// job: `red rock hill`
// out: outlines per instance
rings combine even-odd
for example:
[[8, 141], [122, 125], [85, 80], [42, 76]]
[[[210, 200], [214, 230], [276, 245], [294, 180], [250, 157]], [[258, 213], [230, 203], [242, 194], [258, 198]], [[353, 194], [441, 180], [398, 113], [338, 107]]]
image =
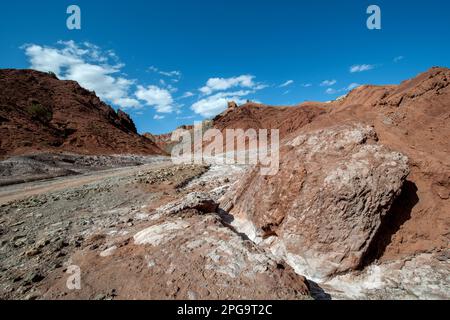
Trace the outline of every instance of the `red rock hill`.
[[121, 111], [117, 112], [98, 98], [95, 94], [81, 87], [77, 82], [58, 80], [54, 75], [31, 70], [18, 70], [6, 69], [0, 71], [0, 157], [35, 152], [47, 151], [56, 152], [72, 152], [82, 154], [165, 154], [162, 150], [153, 142], [138, 134], [131, 118], [125, 113]]

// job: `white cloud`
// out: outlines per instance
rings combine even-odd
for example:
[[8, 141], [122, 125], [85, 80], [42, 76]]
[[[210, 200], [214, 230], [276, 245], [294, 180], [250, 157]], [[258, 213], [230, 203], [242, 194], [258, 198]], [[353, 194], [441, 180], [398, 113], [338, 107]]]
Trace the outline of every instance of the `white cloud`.
[[[78, 44], [73, 41], [59, 41], [55, 47], [28, 44], [23, 47], [33, 69], [46, 72], [50, 71], [55, 73], [60, 79], [77, 81], [83, 87], [96, 93], [102, 99], [121, 108], [141, 108], [142, 106], [139, 100], [144, 101], [146, 105], [154, 107], [158, 113], [169, 113], [178, 110], [179, 106], [174, 104], [172, 94], [178, 89], [162, 80], [161, 82], [164, 87], [152, 86], [145, 87], [130, 79], [122, 72], [123, 65], [112, 50], [104, 51], [96, 45], [86, 42]], [[170, 77], [181, 77], [181, 72], [177, 71], [164, 72], [152, 67], [162, 75]]]
[[179, 71], [170, 71], [168, 72], [160, 71], [160, 74], [168, 77], [177, 77], [177, 78], [181, 77], [181, 72]]
[[61, 70], [63, 67], [66, 68], [76, 64], [82, 64], [83, 60], [76, 56], [65, 54], [61, 50], [39, 46], [40, 45], [31, 44], [24, 47], [26, 55], [28, 56], [31, 64], [31, 68], [41, 71], [48, 72], [54, 72], [58, 77], [62, 77], [61, 74]]
[[255, 87], [252, 88], [257, 91], [259, 90], [262, 90], [270, 86], [267, 85], [262, 83], [257, 84]]
[[325, 92], [326, 94], [330, 94], [331, 95], [339, 93], [344, 92], [350, 91], [360, 86], [360, 84], [356, 83], [351, 83], [351, 84], [344, 88], [338, 89], [331, 88], [327, 88]]
[[404, 56], [398, 56], [393, 59], [394, 63], [397, 63], [404, 59]]
[[243, 97], [255, 92], [250, 90], [239, 90], [241, 91], [229, 92], [221, 92], [200, 100], [193, 104], [191, 108], [194, 112], [203, 116], [204, 117], [211, 117], [216, 115], [220, 113], [226, 109], [229, 101], [234, 101], [238, 104], [242, 104], [246, 102]]
[[374, 65], [364, 64], [360, 65], [354, 65], [350, 67], [350, 72], [352, 73], [368, 71], [374, 69], [375, 67]]
[[138, 100], [137, 100], [133, 98], [121, 98], [114, 100], [116, 101], [115, 104], [120, 106], [123, 108], [140, 108], [141, 106]]
[[[194, 112], [203, 116], [204, 117], [211, 117], [216, 115], [222, 112], [227, 108], [227, 103], [231, 100], [227, 99], [228, 98], [212, 96], [205, 99], [200, 100], [193, 104], [191, 108]], [[238, 99], [231, 99], [238, 103], [242, 103], [242, 101]]]
[[206, 95], [209, 95], [216, 91], [222, 91], [227, 90], [231, 88], [237, 87], [248, 88], [253, 88], [258, 85], [253, 80], [255, 76], [249, 75], [241, 75], [241, 76], [229, 78], [210, 78], [207, 82], [205, 86], [199, 89], [200, 92]]
[[312, 84], [311, 83], [307, 83], [305, 84], [301, 84], [301, 86], [305, 88], [312, 87]]
[[337, 82], [337, 80], [333, 80], [335, 79], [331, 80], [325, 80], [319, 85], [322, 86], [332, 86], [336, 84]]
[[289, 86], [295, 82], [293, 80], [289, 80], [283, 83], [284, 84], [279, 85], [280, 88]]
[[150, 66], [149, 69], [151, 71], [170, 78], [175, 78], [176, 82], [177, 81], [181, 78], [182, 74], [181, 72], [176, 70], [174, 71], [164, 71], [159, 69], [154, 66]]
[[124, 65], [118, 62], [118, 58], [113, 51], [102, 52], [100, 48], [87, 42], [81, 44], [77, 44], [73, 41], [59, 41], [57, 47], [42, 46], [34, 44], [30, 44], [23, 46], [26, 55], [28, 56], [32, 69], [47, 72], [54, 72], [60, 79], [77, 81], [82, 87], [95, 92], [100, 98], [123, 108], [131, 107], [136, 108], [140, 107], [140, 103], [129, 94], [134, 81], [126, 78], [120, 74]]
[[165, 119], [165, 116], [157, 115], [156, 115], [152, 118], [155, 120], [161, 120]]
[[139, 85], [135, 94], [139, 100], [145, 101], [146, 105], [154, 107], [158, 113], [169, 113], [173, 112], [174, 108], [173, 104], [174, 102], [170, 91], [153, 85], [146, 87]]
[[[226, 109], [228, 101], [234, 101], [238, 104], [242, 104], [246, 102], [245, 97], [267, 87], [266, 84], [254, 82], [254, 76], [250, 75], [240, 75], [242, 76], [227, 78], [210, 78], [207, 82], [205, 86], [199, 89], [202, 94], [203, 98], [193, 104], [191, 108], [195, 113], [205, 117], [211, 117], [220, 113]], [[230, 91], [226, 91], [232, 88], [240, 88], [240, 90]]]
[[169, 84], [168, 86], [167, 84], [167, 89], [172, 93], [176, 93], [178, 90], [178, 88], [174, 87], [173, 86]]
[[161, 86], [166, 88], [166, 89], [172, 93], [176, 93], [178, 90], [179, 89], [174, 87], [170, 84], [166, 84], [168, 83], [163, 79], [160, 79], [159, 82]]
[[186, 92], [180, 97], [183, 98], [188, 98], [194, 96], [194, 93], [193, 93], [189, 91], [187, 92]]
[[175, 119], [180, 120], [188, 120], [196, 118], [196, 116], [184, 116], [182, 117], [178, 117]]
[[358, 84], [359, 83], [352, 83], [347, 87], [347, 91], [348, 89], [349, 91], [354, 89], [362, 85]]

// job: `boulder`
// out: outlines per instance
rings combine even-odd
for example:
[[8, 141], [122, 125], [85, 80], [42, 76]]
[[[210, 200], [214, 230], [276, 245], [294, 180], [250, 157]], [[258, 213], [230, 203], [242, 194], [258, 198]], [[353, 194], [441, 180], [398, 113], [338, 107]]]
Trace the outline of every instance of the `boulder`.
[[250, 169], [243, 178], [221, 201], [221, 208], [229, 209], [236, 219], [249, 221], [256, 230], [255, 241], [260, 241], [272, 249], [276, 255], [284, 257], [298, 272], [317, 280], [358, 268], [362, 261], [376, 232], [394, 200], [401, 191], [402, 186], [409, 172], [407, 158], [399, 153], [391, 151], [377, 143], [377, 135], [372, 127], [358, 124], [351, 124], [332, 127], [300, 135], [290, 139], [280, 150], [280, 170], [275, 176], [261, 176], [258, 168]]

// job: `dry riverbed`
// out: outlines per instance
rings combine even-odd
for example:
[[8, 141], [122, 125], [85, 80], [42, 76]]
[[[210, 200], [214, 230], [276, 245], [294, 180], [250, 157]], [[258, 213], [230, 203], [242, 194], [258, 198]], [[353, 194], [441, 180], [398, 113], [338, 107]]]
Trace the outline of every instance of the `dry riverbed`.
[[186, 165], [175, 166], [166, 161], [154, 164], [99, 172], [73, 177], [60, 178], [43, 182], [36, 182], [0, 188], [0, 299], [23, 298], [40, 298], [43, 293], [36, 289], [46, 280], [48, 274], [56, 270], [63, 271], [73, 252], [86, 247], [94, 251], [102, 250], [98, 240], [110, 235], [129, 233], [146, 219], [149, 213], [161, 204], [180, 197], [184, 192], [180, 187], [206, 172], [207, 167]]
[[[62, 177], [0, 187], [0, 299], [304, 299], [313, 297], [319, 299], [448, 299], [448, 258], [441, 255], [413, 257], [404, 261], [371, 265], [363, 271], [345, 274], [317, 284], [295, 273], [296, 263], [268, 251], [254, 239], [254, 227], [250, 222], [237, 219], [215, 206], [227, 191], [241, 177], [245, 167], [226, 165], [197, 166], [193, 165], [174, 165], [166, 158], [140, 159], [138, 164], [131, 166], [97, 169]], [[68, 267], [76, 265], [81, 271], [81, 290], [72, 290], [67, 287]]]

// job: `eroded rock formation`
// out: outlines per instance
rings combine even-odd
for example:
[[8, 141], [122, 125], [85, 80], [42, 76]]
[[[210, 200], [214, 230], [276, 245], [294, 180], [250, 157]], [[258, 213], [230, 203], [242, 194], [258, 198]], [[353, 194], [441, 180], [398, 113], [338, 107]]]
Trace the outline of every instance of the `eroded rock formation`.
[[377, 135], [372, 127], [357, 124], [337, 126], [302, 134], [288, 141], [281, 151], [280, 172], [273, 176], [261, 176], [257, 168], [250, 170], [223, 201], [224, 208], [231, 209], [231, 214], [241, 219], [247, 219], [256, 226], [256, 236], [265, 239], [265, 244], [283, 255], [301, 272], [316, 279], [355, 269], [359, 266], [384, 216], [399, 193], [409, 171], [407, 158], [398, 152], [394, 152], [377, 143]]
[[[204, 214], [214, 208], [197, 208], [196, 202], [190, 200], [199, 198], [198, 194], [189, 196], [184, 208], [154, 216], [149, 224], [131, 238], [115, 239], [115, 244], [99, 254], [88, 249], [78, 252], [73, 258], [73, 262], [83, 270], [83, 283], [90, 283], [82, 288], [65, 294], [64, 298], [96, 298], [98, 291], [108, 292], [118, 299], [278, 299], [310, 299], [308, 286], [305, 278], [296, 274], [293, 269], [274, 258], [271, 254], [242, 237], [231, 228], [227, 227], [217, 214]], [[45, 298], [61, 298], [64, 281], [57, 279], [45, 294]], [[110, 298], [103, 295], [101, 299]], [[110, 288], [114, 288], [113, 294]]]

